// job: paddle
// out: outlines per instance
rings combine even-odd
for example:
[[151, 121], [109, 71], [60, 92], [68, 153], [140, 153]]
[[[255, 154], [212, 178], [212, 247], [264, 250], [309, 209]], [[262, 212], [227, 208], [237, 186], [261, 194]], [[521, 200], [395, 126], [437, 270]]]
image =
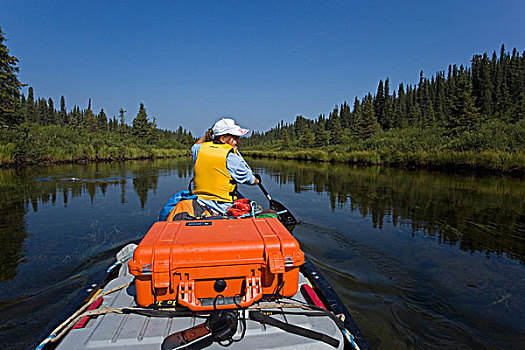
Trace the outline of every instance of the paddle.
[[293, 215], [284, 205], [277, 201], [271, 198], [271, 197], [262, 184], [260, 175], [258, 173], [256, 176], [259, 181], [258, 185], [269, 201], [269, 208], [279, 213], [280, 220], [285, 226], [289, 226], [296, 225], [297, 221]]

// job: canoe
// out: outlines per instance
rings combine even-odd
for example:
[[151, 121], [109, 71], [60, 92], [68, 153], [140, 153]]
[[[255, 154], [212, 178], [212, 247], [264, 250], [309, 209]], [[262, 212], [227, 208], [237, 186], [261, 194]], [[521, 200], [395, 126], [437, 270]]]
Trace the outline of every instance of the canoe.
[[128, 263], [136, 246], [130, 243], [118, 253], [115, 264], [108, 269], [108, 273], [76, 312], [59, 326], [36, 349], [98, 349], [103, 350], [160, 349], [222, 349], [226, 346], [233, 349], [370, 349], [369, 345], [349, 312], [333, 288], [307, 257], [299, 270], [297, 293], [292, 297], [264, 297], [249, 306], [233, 310], [195, 311], [168, 303], [159, 307], [138, 307], [134, 276], [129, 272]]

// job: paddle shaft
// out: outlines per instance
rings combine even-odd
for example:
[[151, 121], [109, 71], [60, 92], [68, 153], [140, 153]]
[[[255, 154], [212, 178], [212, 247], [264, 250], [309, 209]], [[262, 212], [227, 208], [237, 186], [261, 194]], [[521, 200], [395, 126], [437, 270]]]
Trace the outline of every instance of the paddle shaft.
[[277, 201], [272, 199], [271, 197], [262, 184], [259, 180], [258, 185], [269, 201], [269, 203], [270, 209], [274, 210], [278, 212], [284, 211], [284, 213], [280, 214], [280, 218], [282, 222], [286, 225], [293, 225], [297, 224], [297, 221], [293, 215], [284, 205]]
[[272, 201], [272, 198], [271, 197], [262, 184], [260, 180], [258, 183], [258, 185], [269, 201]]

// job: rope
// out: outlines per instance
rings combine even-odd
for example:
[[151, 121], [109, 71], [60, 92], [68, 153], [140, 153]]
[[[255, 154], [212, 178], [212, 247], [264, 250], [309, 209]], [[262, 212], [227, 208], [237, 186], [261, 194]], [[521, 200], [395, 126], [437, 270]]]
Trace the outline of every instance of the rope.
[[[128, 283], [118, 286], [100, 294], [97, 298], [94, 298], [85, 304], [74, 313], [65, 321], [53, 330], [49, 336], [43, 341], [40, 344], [35, 350], [39, 350], [43, 348], [46, 343], [51, 342], [55, 342], [59, 339], [77, 323], [82, 317], [93, 315], [97, 315], [96, 311], [97, 312], [109, 308], [105, 308], [89, 311], [81, 313], [92, 304], [99, 298], [114, 292], [121, 289], [128, 287], [132, 282], [128, 282]], [[104, 312], [104, 313], [113, 312], [113, 311]], [[58, 335], [56, 334], [61, 331]], [[72, 321], [77, 320], [74, 322]]]
[[107, 269], [107, 273], [111, 272], [113, 269], [119, 265], [120, 265], [120, 262], [118, 261], [116, 262], [111, 266]]
[[[92, 300], [78, 310], [52, 332], [35, 350], [41, 350], [47, 342], [55, 342], [60, 339], [82, 318], [88, 316], [96, 316], [111, 313], [122, 314], [135, 312], [139, 314], [144, 311], [148, 311], [150, 309], [129, 307], [123, 308], [103, 307], [95, 310], [91, 310], [80, 313], [84, 310], [98, 298]], [[289, 308], [297, 308], [307, 310], [312, 310], [308, 306], [300, 304], [284, 303], [267, 303], [263, 304], [253, 305], [247, 309], [262, 310], [266, 309]], [[130, 282], [107, 291], [101, 294], [100, 298], [115, 291], [129, 286]], [[169, 314], [177, 311], [173, 308], [159, 310], [155, 310], [160, 313], [164, 311]]]
[[[133, 313], [142, 314], [146, 311], [152, 311], [147, 308], [134, 307], [116, 308], [106, 306], [93, 310], [83, 311], [99, 298], [95, 298], [89, 301], [55, 329], [35, 350], [41, 350], [47, 342], [55, 342], [60, 339], [82, 318], [88, 316], [96, 316], [110, 313], [121, 314], [126, 314]], [[329, 313], [325, 310], [320, 311], [306, 304], [281, 302], [268, 302], [251, 305], [246, 309], [257, 310], [263, 310], [289, 308], [293, 308], [314, 311], [318, 311], [309, 316], [325, 316]], [[354, 339], [353, 335], [347, 330], [343, 328], [342, 332], [356, 350], [360, 350]], [[173, 314], [180, 312], [173, 308], [166, 308], [164, 309], [155, 310], [158, 314], [165, 313], [170, 317], [177, 316]], [[111, 289], [99, 295], [100, 298], [104, 296], [129, 286], [132, 282], [130, 282]], [[183, 313], [179, 316], [188, 316], [187, 313]], [[288, 313], [283, 310], [282, 313]], [[293, 312], [287, 312], [293, 314]], [[161, 315], [155, 315], [158, 317]]]
[[341, 331], [343, 332], [343, 333], [347, 339], [356, 350], [360, 350], [359, 346], [355, 343], [354, 338], [354, 336], [346, 329], [345, 329]]

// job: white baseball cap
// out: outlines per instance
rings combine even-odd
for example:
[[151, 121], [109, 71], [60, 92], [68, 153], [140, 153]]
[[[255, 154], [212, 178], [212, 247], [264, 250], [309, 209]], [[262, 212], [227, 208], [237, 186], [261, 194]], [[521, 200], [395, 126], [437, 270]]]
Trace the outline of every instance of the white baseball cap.
[[227, 118], [222, 118], [214, 124], [212, 130], [214, 136], [219, 136], [228, 134], [235, 136], [243, 136], [249, 132], [249, 129], [244, 129], [237, 125], [233, 119]]

